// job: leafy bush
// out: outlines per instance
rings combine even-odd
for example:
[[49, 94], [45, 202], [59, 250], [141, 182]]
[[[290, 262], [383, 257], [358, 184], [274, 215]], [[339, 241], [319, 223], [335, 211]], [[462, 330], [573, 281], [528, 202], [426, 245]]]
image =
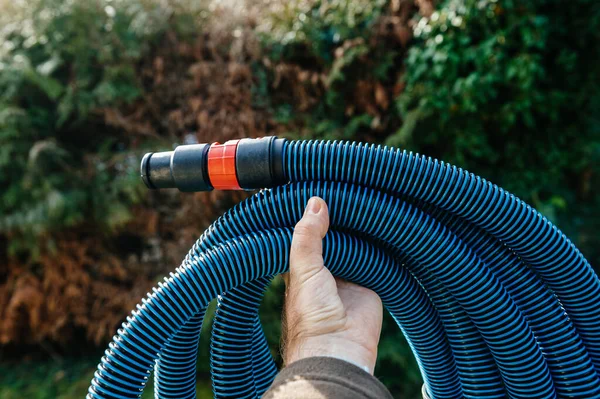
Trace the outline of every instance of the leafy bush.
[[47, 233], [86, 222], [108, 230], [121, 225], [130, 218], [129, 207], [140, 200], [137, 158], [125, 150], [130, 141], [119, 132], [102, 125], [101, 107], [117, 107], [130, 104], [141, 96], [143, 88], [136, 71], [137, 64], [166, 28], [169, 20], [169, 10], [150, 4], [123, 1], [73, 2], [58, 0], [39, 0], [7, 15], [1, 32], [0, 63], [0, 183], [4, 188], [0, 205], [0, 232], [11, 236], [10, 247], [11, 251], [35, 248], [39, 243], [38, 237]]
[[275, 58], [281, 58], [289, 60], [300, 59], [315, 61], [322, 67], [328, 67], [334, 60], [334, 50], [347, 40], [351, 40], [358, 37], [368, 37], [370, 29], [383, 11], [387, 1], [383, 0], [370, 1], [362, 0], [345, 1], [343, 0], [296, 1], [278, 3], [276, 8], [272, 10], [267, 26], [262, 27], [266, 30], [264, 37], [270, 46], [271, 56]]
[[362, 132], [369, 130], [381, 136], [391, 126], [397, 126], [400, 122], [396, 114], [389, 112], [390, 100], [399, 89], [395, 82], [402, 73], [401, 65], [407, 44], [412, 36], [409, 21], [418, 8], [411, 2], [399, 2], [354, 0], [350, 1], [323, 1], [301, 2], [295, 8], [291, 6], [284, 12], [277, 7], [272, 23], [266, 25], [270, 30], [263, 37], [263, 43], [275, 65], [272, 78], [275, 89], [271, 93], [276, 116], [280, 122], [289, 124], [291, 128], [317, 137], [354, 139], [363, 137]]

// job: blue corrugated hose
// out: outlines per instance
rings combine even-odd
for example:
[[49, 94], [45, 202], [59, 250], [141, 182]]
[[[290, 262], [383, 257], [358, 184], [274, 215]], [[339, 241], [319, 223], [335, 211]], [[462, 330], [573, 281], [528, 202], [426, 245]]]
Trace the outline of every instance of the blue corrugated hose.
[[258, 398], [264, 393], [277, 373], [258, 318], [258, 305], [271, 277], [286, 271], [293, 226], [300, 218], [310, 196], [321, 196], [330, 206], [331, 228], [324, 240], [324, 261], [332, 273], [376, 291], [406, 337], [419, 364], [428, 394], [433, 398], [600, 398], [600, 280], [581, 253], [554, 225], [522, 201], [481, 178], [443, 162], [390, 148], [345, 142], [293, 141], [283, 144], [283, 168], [288, 184], [262, 191], [225, 213], [200, 237], [180, 267], [154, 289], [130, 315], [106, 351], [90, 387], [88, 398], [139, 398], [154, 367], [156, 398], [194, 398], [198, 338], [207, 304], [218, 295], [219, 301], [211, 339], [211, 365], [215, 398]]

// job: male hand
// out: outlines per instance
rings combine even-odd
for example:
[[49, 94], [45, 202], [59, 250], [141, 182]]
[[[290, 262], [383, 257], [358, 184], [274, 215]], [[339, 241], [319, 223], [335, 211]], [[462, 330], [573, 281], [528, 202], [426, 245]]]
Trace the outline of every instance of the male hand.
[[318, 197], [314, 197], [309, 200], [303, 217], [295, 227], [290, 254], [290, 271], [286, 279], [286, 294], [283, 331], [283, 357], [286, 365], [307, 357], [320, 356], [328, 356], [338, 358], [354, 364], [373, 374], [377, 355], [377, 349], [382, 323], [382, 304], [380, 298], [371, 290], [334, 277], [325, 266], [322, 254], [322, 240], [328, 230], [329, 216], [326, 203]]

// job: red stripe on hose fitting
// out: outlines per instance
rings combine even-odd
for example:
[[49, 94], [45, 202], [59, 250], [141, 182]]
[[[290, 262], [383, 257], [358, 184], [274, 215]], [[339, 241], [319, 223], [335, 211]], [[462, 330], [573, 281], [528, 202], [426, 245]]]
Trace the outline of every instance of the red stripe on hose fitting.
[[212, 144], [208, 152], [208, 171], [210, 182], [214, 189], [221, 190], [241, 190], [237, 177], [236, 170], [236, 153], [239, 140], [229, 140], [223, 144], [217, 143]]

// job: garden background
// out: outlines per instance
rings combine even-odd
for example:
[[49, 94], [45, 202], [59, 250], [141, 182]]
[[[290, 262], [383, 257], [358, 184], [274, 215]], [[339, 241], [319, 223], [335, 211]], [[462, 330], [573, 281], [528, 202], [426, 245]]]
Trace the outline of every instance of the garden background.
[[[180, 263], [190, 246], [211, 221], [248, 193], [149, 192], [139, 178], [139, 160], [146, 151], [171, 149], [177, 144], [277, 135], [282, 137], [356, 140], [397, 146], [450, 162], [488, 179], [527, 201], [560, 227], [599, 270], [600, 255], [600, 3], [596, 0], [179, 0], [0, 0], [0, 398], [83, 398], [103, 350], [126, 315], [152, 286]], [[385, 322], [376, 374], [398, 398], [418, 398], [421, 381], [416, 364], [402, 335], [389, 319]], [[282, 284], [277, 278], [263, 301], [261, 316], [276, 357]], [[211, 398], [207, 337], [202, 337], [197, 390], [201, 398]]]

